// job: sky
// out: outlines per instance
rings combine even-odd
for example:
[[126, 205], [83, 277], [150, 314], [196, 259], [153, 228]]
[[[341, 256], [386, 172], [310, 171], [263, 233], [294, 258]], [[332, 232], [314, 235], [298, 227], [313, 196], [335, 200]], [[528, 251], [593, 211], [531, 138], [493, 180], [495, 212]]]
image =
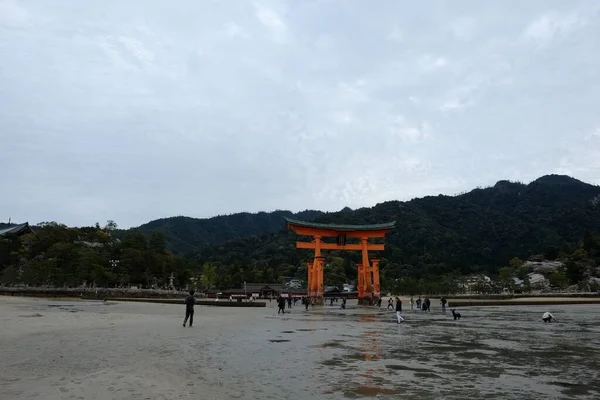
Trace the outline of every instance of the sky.
[[0, 221], [26, 222], [56, 221], [78, 227], [112, 219], [125, 228], [168, 216], [207, 217], [238, 212], [317, 209], [329, 211], [375, 205], [380, 202], [441, 194], [451, 195], [506, 179], [527, 182], [550, 173], [567, 174], [590, 183], [600, 184], [600, 1], [522, 1], [278, 0], [180, 0], [176, 2], [153, 0], [0, 0]]

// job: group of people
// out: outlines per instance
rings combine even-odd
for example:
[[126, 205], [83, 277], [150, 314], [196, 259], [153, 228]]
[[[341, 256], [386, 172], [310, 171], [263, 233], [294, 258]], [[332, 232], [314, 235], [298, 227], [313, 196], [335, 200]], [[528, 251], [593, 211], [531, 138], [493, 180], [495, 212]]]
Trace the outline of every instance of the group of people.
[[[190, 290], [188, 295], [184, 301], [186, 308], [185, 317], [183, 323], [184, 328], [189, 321], [189, 327], [193, 327], [194, 313], [194, 307], [196, 303], [195, 290]], [[402, 316], [402, 302], [398, 296], [393, 299], [389, 297], [387, 309], [395, 310], [398, 325], [406, 321]], [[413, 309], [413, 304], [417, 304], [417, 309], [424, 311], [430, 311], [431, 300], [426, 296], [422, 301], [420, 296], [415, 303], [412, 297], [410, 298], [411, 309]], [[290, 309], [293, 301], [291, 297], [285, 298], [280, 295], [277, 299], [278, 307], [278, 314], [285, 313], [286, 303]], [[301, 301], [307, 311], [310, 304], [315, 307], [315, 298], [302, 297]], [[541, 318], [545, 323], [552, 322], [558, 322], [554, 316], [549, 312], [545, 312]], [[442, 306], [442, 310], [445, 314], [447, 301], [443, 296], [440, 300]], [[452, 309], [452, 314], [455, 320], [460, 319], [461, 315]], [[341, 308], [345, 308], [347, 299], [343, 298]], [[380, 297], [377, 303], [379, 308], [381, 309], [382, 300]], [[333, 299], [331, 303], [333, 306]]]
[[[282, 313], [285, 314], [285, 306], [287, 301], [288, 309], [291, 309], [293, 301], [294, 306], [297, 300], [296, 298], [292, 299], [291, 297], [287, 297], [287, 300], [280, 294], [277, 299], [278, 309], [278, 314]], [[304, 306], [306, 311], [308, 311], [309, 306], [315, 307], [316, 303], [316, 297], [309, 297], [305, 296], [300, 299], [301, 302]], [[342, 308], [345, 308], [346, 303], [344, 298], [342, 301]], [[333, 299], [332, 302], [333, 305]]]

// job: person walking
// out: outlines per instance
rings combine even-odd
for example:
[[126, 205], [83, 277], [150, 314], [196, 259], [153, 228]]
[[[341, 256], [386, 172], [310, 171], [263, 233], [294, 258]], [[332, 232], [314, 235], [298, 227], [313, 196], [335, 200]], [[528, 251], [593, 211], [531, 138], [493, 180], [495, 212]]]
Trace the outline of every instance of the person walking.
[[402, 312], [402, 303], [399, 297], [397, 297], [395, 298], [396, 302], [395, 309], [396, 310], [397, 322], [399, 324], [405, 321], [401, 314]]
[[195, 294], [194, 290], [190, 290], [188, 295], [185, 300], [186, 309], [185, 318], [183, 323], [183, 327], [186, 327], [186, 324], [189, 318], [189, 327], [193, 327], [194, 307], [196, 300], [194, 294]]
[[446, 308], [447, 300], [442, 296], [440, 300], [442, 308], [442, 313], [446, 313]]
[[277, 300], [278, 308], [278, 314], [282, 313], [285, 314], [285, 310], [286, 302], [285, 298], [283, 298], [280, 294]]

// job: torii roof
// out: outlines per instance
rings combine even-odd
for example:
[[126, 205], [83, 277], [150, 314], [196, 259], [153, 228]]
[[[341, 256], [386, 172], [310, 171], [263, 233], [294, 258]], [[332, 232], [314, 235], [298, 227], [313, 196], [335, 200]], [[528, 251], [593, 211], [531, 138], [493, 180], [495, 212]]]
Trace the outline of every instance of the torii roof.
[[293, 225], [309, 228], [320, 229], [325, 229], [339, 231], [362, 231], [385, 230], [394, 229], [396, 221], [378, 224], [362, 225], [331, 224], [309, 222], [296, 220], [290, 218], [284, 217], [288, 226]]

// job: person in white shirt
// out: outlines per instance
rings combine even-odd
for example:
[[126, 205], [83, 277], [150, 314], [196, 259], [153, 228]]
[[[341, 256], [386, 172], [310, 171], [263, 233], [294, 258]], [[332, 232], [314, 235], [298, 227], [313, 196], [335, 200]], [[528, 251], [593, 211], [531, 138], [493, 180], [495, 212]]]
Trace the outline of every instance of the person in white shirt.
[[545, 323], [555, 321], [553, 322], [557, 322], [553, 315], [551, 313], [547, 312], [545, 312], [542, 317], [542, 319]]

